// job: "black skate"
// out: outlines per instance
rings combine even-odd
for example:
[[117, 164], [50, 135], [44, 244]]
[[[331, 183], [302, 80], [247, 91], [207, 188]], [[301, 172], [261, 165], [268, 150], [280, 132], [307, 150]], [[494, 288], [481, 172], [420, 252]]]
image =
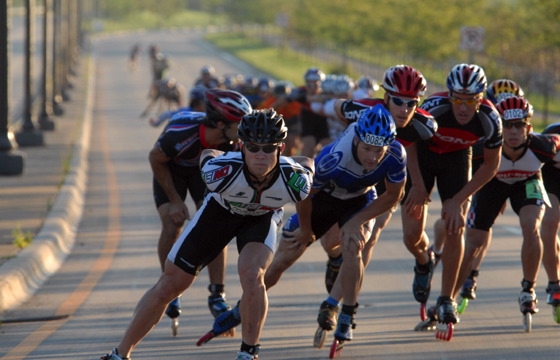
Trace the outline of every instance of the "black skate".
[[314, 337], [313, 346], [317, 348], [321, 348], [324, 344], [326, 338], [327, 332], [333, 330], [337, 323], [336, 319], [338, 315], [339, 310], [339, 306], [334, 306], [324, 301], [321, 305], [319, 311], [317, 321], [319, 325], [315, 333]]
[[460, 321], [457, 315], [456, 304], [453, 300], [449, 298], [439, 297], [437, 303], [437, 309], [436, 309], [438, 321], [436, 325], [436, 331], [435, 335], [436, 339], [446, 341], [450, 341], [453, 335], [454, 329], [454, 325]]
[[471, 278], [467, 278], [464, 283], [460, 294], [461, 300], [457, 307], [458, 314], [463, 314], [466, 309], [470, 300], [476, 299], [477, 284], [475, 280]]
[[560, 324], [560, 284], [553, 284], [546, 287], [546, 291], [548, 295], [547, 298], [547, 304], [552, 305], [552, 309], [553, 317], [554, 321], [558, 324]]
[[355, 329], [356, 325], [352, 316], [343, 313], [339, 315], [337, 326], [334, 335], [335, 339], [334, 339], [330, 349], [329, 358], [332, 359], [339, 356], [344, 346], [345, 342], [352, 340], [353, 336], [352, 330]]
[[180, 306], [180, 302], [179, 298], [177, 298], [172, 301], [169, 304], [165, 312], [167, 316], [171, 319], [171, 327], [173, 336], [177, 336], [179, 324], [179, 320], [178, 319], [182, 311]]
[[431, 286], [431, 282], [434, 270], [435, 263], [434, 252], [429, 250], [428, 253], [430, 259], [428, 265], [428, 270], [420, 270], [418, 262], [416, 262], [416, 266], [414, 268], [414, 272], [415, 274], [413, 282], [412, 289], [415, 300], [421, 304], [420, 309], [420, 316], [421, 320], [426, 320], [426, 304], [429, 298]]
[[437, 318], [436, 307], [434, 304], [433, 306], [429, 307], [426, 312], [426, 319], [425, 319], [418, 323], [414, 329], [414, 331], [431, 331], [435, 330], [437, 322]]

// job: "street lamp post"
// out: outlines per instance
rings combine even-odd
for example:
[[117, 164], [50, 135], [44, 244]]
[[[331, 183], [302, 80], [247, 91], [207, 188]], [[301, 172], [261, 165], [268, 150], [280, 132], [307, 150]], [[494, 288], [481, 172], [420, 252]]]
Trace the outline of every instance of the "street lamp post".
[[11, 0], [0, 2], [0, 175], [20, 175], [23, 173], [24, 161], [24, 154], [14, 149], [15, 147], [9, 137], [8, 125], [9, 107], [9, 55], [10, 51], [9, 40], [8, 10], [11, 6]]
[[15, 139], [20, 147], [33, 146], [44, 146], [44, 140], [42, 132], [36, 129], [32, 121], [32, 93], [31, 89], [32, 85], [33, 72], [32, 61], [34, 57], [34, 53], [33, 49], [34, 45], [35, 25], [34, 0], [25, 0], [26, 16], [25, 41], [24, 72], [24, 100], [23, 123], [20, 131], [15, 134]]
[[40, 129], [45, 130], [55, 130], [55, 124], [51, 117], [53, 112], [52, 103], [49, 90], [52, 90], [52, 83], [48, 68], [49, 60], [51, 52], [49, 52], [49, 42], [51, 38], [51, 33], [49, 29], [53, 28], [49, 26], [50, 22], [50, 18], [49, 14], [51, 13], [52, 5], [52, 0], [43, 0], [43, 36], [42, 59], [41, 99], [38, 123], [39, 123]]

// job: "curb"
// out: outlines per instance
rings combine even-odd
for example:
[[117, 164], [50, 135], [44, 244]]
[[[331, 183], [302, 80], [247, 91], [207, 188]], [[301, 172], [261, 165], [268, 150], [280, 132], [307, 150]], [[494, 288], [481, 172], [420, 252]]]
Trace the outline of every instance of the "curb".
[[82, 217], [85, 193], [87, 189], [88, 161], [92, 118], [92, 112], [95, 90], [95, 59], [87, 55], [86, 60], [88, 67], [86, 74], [87, 88], [81, 133], [74, 147], [69, 171], [41, 228], [29, 246], [19, 252], [17, 256], [9, 260], [0, 267], [0, 313], [10, 310], [29, 300], [34, 294], [61, 266], [72, 250], [75, 242], [76, 232]]

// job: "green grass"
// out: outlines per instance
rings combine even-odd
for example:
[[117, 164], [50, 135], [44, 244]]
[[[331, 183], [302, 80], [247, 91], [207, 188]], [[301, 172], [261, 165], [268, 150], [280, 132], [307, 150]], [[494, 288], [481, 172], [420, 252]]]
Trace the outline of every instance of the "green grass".
[[103, 31], [110, 32], [145, 29], [150, 30], [170, 28], [203, 27], [215, 25], [223, 25], [228, 23], [223, 15], [209, 14], [204, 12], [190, 11], [180, 11], [173, 15], [168, 17], [146, 11], [132, 13], [124, 19], [111, 19], [109, 18], [103, 19]]
[[23, 231], [19, 226], [13, 230], [11, 234], [13, 239], [12, 244], [17, 247], [17, 248], [22, 249], [26, 248], [32, 242], [33, 238], [33, 233], [30, 231]]

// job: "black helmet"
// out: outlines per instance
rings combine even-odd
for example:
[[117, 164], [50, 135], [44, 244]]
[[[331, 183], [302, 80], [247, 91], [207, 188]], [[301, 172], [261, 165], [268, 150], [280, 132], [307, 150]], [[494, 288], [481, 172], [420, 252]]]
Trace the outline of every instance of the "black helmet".
[[238, 130], [238, 137], [244, 142], [267, 144], [281, 143], [286, 138], [288, 130], [283, 119], [282, 115], [277, 113], [274, 109], [270, 108], [271, 109], [254, 110], [250, 113], [245, 115], [241, 120]]

